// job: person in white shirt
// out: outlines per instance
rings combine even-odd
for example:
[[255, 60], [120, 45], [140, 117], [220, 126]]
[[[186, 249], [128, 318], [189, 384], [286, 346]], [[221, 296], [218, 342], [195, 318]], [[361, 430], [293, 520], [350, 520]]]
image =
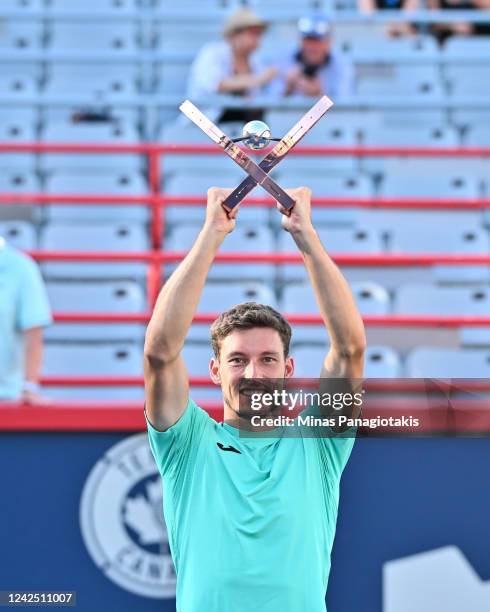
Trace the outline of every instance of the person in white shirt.
[[[189, 99], [198, 103], [210, 96], [221, 94], [240, 96], [250, 101], [254, 96], [265, 92], [265, 88], [276, 76], [278, 72], [277, 68], [266, 64], [256, 52], [268, 24], [250, 9], [242, 8], [231, 15], [224, 24], [223, 32], [224, 40], [207, 43], [200, 51], [191, 66], [187, 91]], [[262, 118], [263, 113], [262, 109], [231, 109], [217, 108], [203, 108], [203, 112], [214, 122], [233, 121], [248, 121]]]
[[354, 74], [352, 63], [333, 46], [332, 27], [328, 19], [321, 13], [299, 19], [298, 28], [301, 39], [299, 47], [293, 51], [281, 71], [281, 77], [278, 92], [285, 96], [298, 95], [313, 97], [319, 97], [325, 94], [334, 99], [348, 98], [353, 94]]

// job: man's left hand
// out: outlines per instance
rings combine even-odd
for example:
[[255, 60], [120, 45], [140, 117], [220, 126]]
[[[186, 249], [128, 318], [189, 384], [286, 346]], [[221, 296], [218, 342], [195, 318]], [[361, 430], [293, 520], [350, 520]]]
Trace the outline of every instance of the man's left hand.
[[311, 217], [311, 190], [305, 186], [293, 189], [285, 190], [295, 201], [294, 206], [288, 212], [278, 201], [276, 205], [279, 211], [283, 214], [282, 221], [282, 227], [293, 235], [302, 233], [313, 228]]

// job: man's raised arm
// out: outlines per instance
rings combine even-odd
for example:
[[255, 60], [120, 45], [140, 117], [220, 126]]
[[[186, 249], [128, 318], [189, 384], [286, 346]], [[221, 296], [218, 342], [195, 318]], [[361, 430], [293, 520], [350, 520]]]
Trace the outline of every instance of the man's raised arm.
[[[353, 379], [363, 378], [364, 356], [366, 344], [364, 325], [348, 283], [336, 265], [326, 252], [312, 224], [310, 206], [311, 192], [307, 187], [287, 191], [297, 201], [289, 216], [284, 216], [282, 222], [284, 228], [290, 232], [304, 259], [305, 264], [316, 298], [320, 312], [330, 337], [331, 348], [325, 359], [321, 369], [320, 378], [329, 378], [333, 377]], [[279, 203], [278, 209], [285, 212]]]
[[181, 353], [201, 296], [210, 267], [218, 250], [226, 235], [234, 229], [236, 209], [229, 216], [221, 205], [232, 189], [209, 188], [205, 222], [192, 248], [161, 290], [146, 332], [144, 350], [144, 368], [146, 411], [151, 424], [158, 430], [164, 431], [173, 425], [183, 413], [187, 405], [189, 385], [187, 371]]

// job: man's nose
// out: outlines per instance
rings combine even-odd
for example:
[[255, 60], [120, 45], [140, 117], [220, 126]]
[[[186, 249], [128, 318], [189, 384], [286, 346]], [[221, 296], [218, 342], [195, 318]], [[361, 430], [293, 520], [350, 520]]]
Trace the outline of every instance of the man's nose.
[[253, 379], [254, 378], [261, 378], [261, 372], [260, 374], [259, 364], [253, 361], [250, 361], [245, 368], [244, 377], [247, 378]]

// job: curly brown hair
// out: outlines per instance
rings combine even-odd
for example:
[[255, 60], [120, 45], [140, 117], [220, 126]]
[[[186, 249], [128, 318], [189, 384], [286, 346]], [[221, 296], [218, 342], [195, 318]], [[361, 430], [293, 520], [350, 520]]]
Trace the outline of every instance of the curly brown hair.
[[244, 330], [256, 327], [265, 327], [275, 329], [279, 334], [281, 338], [284, 350], [284, 357], [288, 356], [292, 331], [290, 325], [282, 315], [272, 307], [255, 302], [245, 302], [232, 307], [222, 313], [213, 323], [210, 330], [212, 347], [216, 358], [219, 360], [221, 344], [224, 338], [230, 334], [233, 330]]

